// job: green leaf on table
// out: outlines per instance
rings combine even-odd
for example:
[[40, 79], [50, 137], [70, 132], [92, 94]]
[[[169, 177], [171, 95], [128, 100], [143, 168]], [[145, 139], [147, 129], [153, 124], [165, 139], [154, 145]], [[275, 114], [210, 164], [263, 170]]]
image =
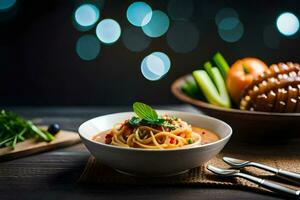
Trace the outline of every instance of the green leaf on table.
[[27, 120], [16, 114], [15, 113], [3, 110], [0, 110], [0, 148], [8, 146], [15, 148], [18, 142], [24, 141], [24, 140], [32, 138], [36, 138], [40, 139], [44, 141], [50, 141], [54, 139], [54, 136], [48, 132], [41, 129], [34, 125], [31, 121]]

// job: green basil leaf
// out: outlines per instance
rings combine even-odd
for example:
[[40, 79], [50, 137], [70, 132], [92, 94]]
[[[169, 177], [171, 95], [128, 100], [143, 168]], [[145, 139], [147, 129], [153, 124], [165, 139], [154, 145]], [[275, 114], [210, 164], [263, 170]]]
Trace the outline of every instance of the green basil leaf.
[[141, 119], [137, 117], [132, 117], [128, 122], [130, 125], [135, 126], [139, 125], [141, 121]]
[[161, 118], [160, 118], [156, 120], [156, 122], [158, 125], [162, 125], [167, 121], [165, 119]]
[[137, 116], [141, 118], [142, 119], [152, 121], [156, 121], [158, 119], [158, 115], [154, 109], [153, 109], [149, 106], [143, 103], [139, 102], [135, 102], [133, 105], [133, 109]]

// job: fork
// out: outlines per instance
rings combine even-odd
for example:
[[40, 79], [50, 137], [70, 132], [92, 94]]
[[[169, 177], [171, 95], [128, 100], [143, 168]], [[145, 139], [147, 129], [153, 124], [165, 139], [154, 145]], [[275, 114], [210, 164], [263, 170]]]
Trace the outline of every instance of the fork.
[[273, 173], [277, 176], [286, 180], [291, 181], [299, 185], [300, 183], [300, 175], [299, 173], [291, 172], [285, 170], [279, 169], [265, 165], [263, 164], [250, 161], [242, 160], [234, 158], [228, 157], [223, 157], [223, 161], [230, 165], [232, 167], [236, 169], [240, 169], [244, 167], [251, 166], [268, 171], [269, 172]]
[[218, 175], [225, 177], [238, 177], [243, 178], [260, 186], [267, 189], [271, 190], [271, 191], [295, 197], [298, 199], [300, 199], [300, 190], [294, 190], [275, 183], [273, 182], [268, 181], [264, 179], [259, 178], [248, 174], [242, 173], [238, 170], [234, 169], [222, 169], [208, 164], [207, 169], [210, 171]]

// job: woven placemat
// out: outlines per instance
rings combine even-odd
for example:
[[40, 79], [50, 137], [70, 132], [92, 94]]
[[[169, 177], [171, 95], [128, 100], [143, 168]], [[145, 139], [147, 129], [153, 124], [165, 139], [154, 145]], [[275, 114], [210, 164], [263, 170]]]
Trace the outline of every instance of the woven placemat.
[[[264, 163], [270, 166], [296, 172], [300, 172], [300, 149], [297, 145], [291, 146], [290, 144], [288, 148], [278, 146], [266, 148], [241, 145], [243, 146], [228, 148], [222, 153], [213, 158], [205, 165], [189, 170], [187, 173], [171, 177], [150, 178], [144, 177], [136, 177], [122, 174], [109, 167], [106, 166], [97, 161], [94, 157], [90, 157], [84, 171], [78, 181], [79, 183], [90, 184], [110, 184], [115, 185], [115, 184], [138, 185], [195, 185], [213, 187], [236, 188], [262, 192], [270, 192], [262, 188], [255, 184], [240, 178], [226, 178], [217, 176], [213, 174], [206, 169], [207, 164], [211, 164], [218, 167], [224, 168], [228, 168], [229, 166], [221, 160], [223, 156], [227, 156]], [[240, 171], [262, 178], [275, 181], [295, 189], [300, 189], [298, 185], [291, 185], [291, 183], [283, 181], [280, 179], [265, 171], [251, 167], [248, 167]]]

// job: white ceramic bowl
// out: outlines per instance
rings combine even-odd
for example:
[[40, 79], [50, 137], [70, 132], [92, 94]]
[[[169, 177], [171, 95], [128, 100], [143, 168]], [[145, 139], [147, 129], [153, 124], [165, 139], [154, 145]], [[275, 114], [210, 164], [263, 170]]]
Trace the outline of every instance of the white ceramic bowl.
[[224, 122], [215, 118], [202, 115], [173, 111], [167, 111], [161, 110], [157, 113], [172, 115], [176, 116], [187, 122], [193, 126], [201, 127], [209, 130], [219, 135], [220, 139], [215, 142], [203, 145], [167, 150], [154, 150], [134, 148], [118, 147], [97, 142], [92, 140], [92, 137], [98, 133], [112, 128], [117, 123], [121, 122], [134, 116], [134, 113], [130, 112], [111, 114], [94, 118], [83, 123], [79, 128], [79, 133], [82, 140], [85, 145], [91, 153], [98, 161], [115, 169], [120, 172], [128, 174], [143, 176], [168, 176], [183, 173], [195, 167], [202, 165], [220, 152], [228, 141], [232, 134], [232, 130], [230, 126]]

